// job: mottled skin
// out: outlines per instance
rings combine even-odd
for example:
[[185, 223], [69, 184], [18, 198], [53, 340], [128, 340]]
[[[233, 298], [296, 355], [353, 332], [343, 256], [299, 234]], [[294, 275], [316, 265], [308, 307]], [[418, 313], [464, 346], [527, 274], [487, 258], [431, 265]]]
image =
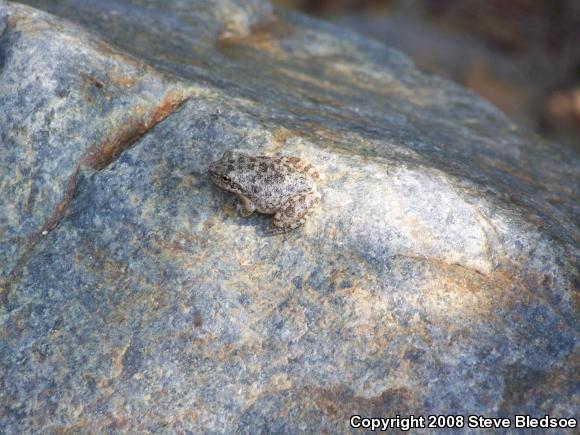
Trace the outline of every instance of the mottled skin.
[[281, 233], [302, 225], [321, 200], [315, 181], [318, 177], [318, 173], [310, 164], [296, 157], [283, 157], [253, 156], [237, 151], [226, 151], [221, 158], [210, 165], [208, 172], [213, 182], [223, 189], [236, 194], [239, 200], [237, 208], [239, 213], [245, 217], [250, 215], [255, 211], [266, 214], [273, 214], [274, 233]]

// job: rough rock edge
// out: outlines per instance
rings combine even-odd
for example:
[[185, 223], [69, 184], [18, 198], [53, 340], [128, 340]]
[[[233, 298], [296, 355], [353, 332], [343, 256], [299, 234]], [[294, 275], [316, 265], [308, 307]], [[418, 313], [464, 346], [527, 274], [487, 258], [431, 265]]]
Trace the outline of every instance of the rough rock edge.
[[[70, 204], [75, 195], [79, 172], [83, 167], [97, 171], [105, 169], [110, 165], [125, 151], [146, 135], [153, 127], [175, 112], [191, 97], [192, 93], [185, 90], [174, 89], [170, 87], [156, 107], [149, 110], [144, 121], [137, 116], [99, 143], [89, 146], [83, 157], [78, 161], [72, 174], [67, 181], [64, 196], [38, 230], [34, 231], [28, 238], [24, 250], [14, 267], [0, 283], [0, 304], [6, 305], [13, 287], [21, 276], [24, 268], [28, 262], [35, 246], [39, 240], [49, 234], [60, 222], [66, 215]], [[6, 10], [1, 10], [0, 15], [0, 73], [4, 64], [4, 52], [2, 43], [2, 37], [8, 30], [11, 24], [8, 19]], [[130, 62], [136, 62], [130, 55], [120, 52], [103, 41], [110, 51], [121, 54]], [[84, 33], [90, 33], [65, 19], [58, 17], [72, 27], [77, 28]], [[18, 8], [25, 8], [36, 9], [20, 4], [16, 4]], [[0, 7], [8, 6], [6, 2], [0, 0]], [[149, 65], [145, 64], [153, 72], [161, 73]], [[133, 112], [133, 108], [129, 108], [127, 112]], [[43, 14], [52, 15], [42, 11]]]
[[97, 171], [104, 170], [117, 159], [120, 155], [148, 133], [153, 127], [176, 111], [188, 100], [189, 96], [181, 95], [169, 91], [156, 110], [151, 114], [146, 122], [142, 123], [137, 120], [126, 128], [121, 128], [114, 137], [90, 148], [88, 153], [77, 163], [76, 168], [68, 180], [64, 197], [57, 205], [52, 214], [39, 229], [30, 236], [24, 252], [18, 260], [14, 269], [10, 272], [1, 292], [0, 303], [7, 304], [9, 295], [14, 285], [20, 277], [23, 270], [29, 259], [34, 247], [41, 237], [48, 235], [60, 222], [66, 215], [69, 206], [75, 195], [78, 176], [82, 167], [87, 167]]

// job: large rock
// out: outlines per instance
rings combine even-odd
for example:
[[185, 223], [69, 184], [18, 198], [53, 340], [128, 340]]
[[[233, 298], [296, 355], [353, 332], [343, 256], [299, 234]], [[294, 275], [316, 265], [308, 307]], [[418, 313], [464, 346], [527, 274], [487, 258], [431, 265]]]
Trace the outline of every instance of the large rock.
[[[26, 2], [55, 15], [15, 3], [0, 2], [0, 383], [0, 425], [7, 433], [77, 431], [175, 432], [189, 430], [257, 432], [344, 431], [351, 415], [446, 414], [573, 416], [578, 410], [578, 228], [579, 156], [518, 129], [501, 113], [465, 89], [417, 71], [406, 57], [381, 45], [303, 16], [272, 9], [265, 0], [36, 1]], [[303, 228], [281, 236], [267, 236], [268, 217], [240, 218], [235, 211], [235, 199], [212, 185], [205, 173], [208, 164], [232, 147], [263, 154], [297, 155], [312, 162], [323, 176], [321, 206]]]

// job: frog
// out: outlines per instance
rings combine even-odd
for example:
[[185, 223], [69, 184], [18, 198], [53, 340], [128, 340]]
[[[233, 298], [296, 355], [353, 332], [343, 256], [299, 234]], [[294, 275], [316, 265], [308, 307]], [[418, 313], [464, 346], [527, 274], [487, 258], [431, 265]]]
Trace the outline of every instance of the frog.
[[298, 157], [288, 156], [272, 157], [264, 155], [253, 155], [239, 150], [229, 150], [224, 152], [220, 159], [211, 163], [208, 169], [208, 174], [211, 180], [219, 187], [224, 190], [235, 194], [238, 198], [237, 211], [243, 217], [247, 217], [256, 212], [268, 215], [273, 215], [271, 233], [280, 234], [297, 228], [304, 224], [307, 219], [317, 207], [321, 199], [316, 182], [320, 177], [316, 169], [306, 161]]

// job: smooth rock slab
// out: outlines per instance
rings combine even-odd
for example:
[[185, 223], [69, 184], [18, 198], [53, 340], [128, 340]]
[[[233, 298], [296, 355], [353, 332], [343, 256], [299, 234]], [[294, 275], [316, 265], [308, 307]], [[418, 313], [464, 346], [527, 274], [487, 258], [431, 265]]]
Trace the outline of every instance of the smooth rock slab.
[[[75, 22], [82, 27], [24, 5], [0, 2], [0, 165], [0, 269], [2, 273], [0, 356], [0, 425], [7, 433], [75, 431], [152, 432], [204, 431], [241, 433], [347, 431], [350, 415], [445, 414], [572, 416], [578, 412], [578, 197], [579, 156], [519, 130], [493, 107], [455, 84], [418, 72], [406, 57], [378, 44], [302, 16], [272, 9], [268, 2], [76, 1], [27, 2]], [[205, 173], [208, 164], [232, 147], [269, 155], [296, 155], [311, 161], [322, 175], [322, 204], [304, 227], [283, 236], [268, 237], [269, 218], [236, 216], [234, 198], [212, 185]]]

